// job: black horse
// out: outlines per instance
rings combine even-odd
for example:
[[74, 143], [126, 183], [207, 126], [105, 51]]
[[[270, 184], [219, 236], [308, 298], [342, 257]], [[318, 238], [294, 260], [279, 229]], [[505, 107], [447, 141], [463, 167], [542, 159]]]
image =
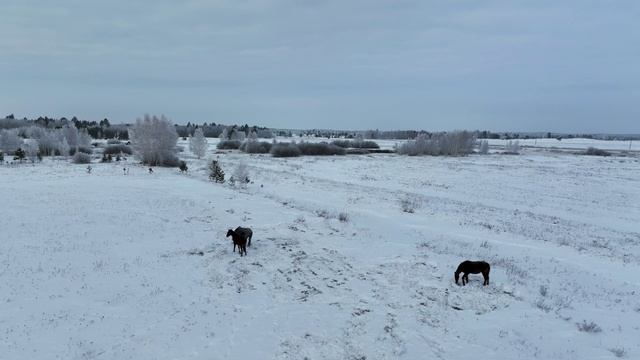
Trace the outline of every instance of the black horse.
[[247, 239], [247, 246], [251, 247], [252, 231], [250, 228], [238, 227], [237, 227], [234, 231]]
[[237, 227], [236, 230], [229, 229], [226, 236], [227, 237], [231, 236], [234, 244], [233, 252], [238, 245], [239, 252], [241, 256], [248, 254], [246, 250], [247, 244], [251, 244], [252, 230], [248, 228]]
[[460, 263], [460, 264], [455, 272], [455, 281], [457, 285], [458, 283], [460, 273], [463, 273], [462, 280], [462, 286], [469, 282], [468, 278], [468, 274], [475, 274], [482, 273], [484, 279], [483, 286], [489, 285], [490, 264], [484, 261], [471, 261], [467, 260]]

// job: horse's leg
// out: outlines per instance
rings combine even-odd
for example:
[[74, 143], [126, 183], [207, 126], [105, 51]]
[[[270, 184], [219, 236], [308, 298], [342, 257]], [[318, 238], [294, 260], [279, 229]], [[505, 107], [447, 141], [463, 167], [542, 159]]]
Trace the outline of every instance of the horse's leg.
[[463, 286], [467, 285], [465, 284], [468, 283], [468, 273], [464, 273], [462, 278], [463, 282]]
[[483, 285], [489, 285], [489, 272], [483, 272], [484, 281]]

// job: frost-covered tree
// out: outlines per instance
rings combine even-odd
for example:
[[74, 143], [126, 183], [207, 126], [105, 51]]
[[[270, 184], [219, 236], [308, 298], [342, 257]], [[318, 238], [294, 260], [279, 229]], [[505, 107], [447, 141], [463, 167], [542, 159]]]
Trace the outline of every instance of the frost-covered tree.
[[39, 150], [39, 145], [37, 140], [35, 139], [26, 139], [24, 143], [24, 148], [27, 158], [33, 162], [36, 160]]
[[89, 136], [88, 131], [85, 127], [78, 132], [78, 144], [79, 146], [88, 147], [91, 145], [92, 139], [90, 135]]
[[255, 131], [251, 131], [249, 135], [248, 140], [252, 141], [256, 141], [258, 138], [258, 136], [256, 132]]
[[66, 137], [64, 137], [58, 144], [58, 150], [60, 154], [60, 155], [65, 157], [69, 156], [70, 150], [71, 149], [70, 146], [67, 141]]
[[489, 146], [488, 140], [481, 140], [480, 142], [479, 149], [479, 153], [482, 154], [488, 154]]
[[70, 147], [74, 148], [80, 145], [78, 141], [79, 140], [79, 136], [78, 131], [74, 124], [70, 123], [61, 130], [63, 134], [66, 139], [67, 143]]
[[240, 162], [235, 169], [232, 176], [230, 180], [234, 186], [237, 185], [240, 187], [245, 188], [250, 181], [249, 177], [249, 173], [246, 165], [244, 162]]
[[2, 130], [0, 133], [0, 150], [1, 150], [7, 153], [12, 153], [22, 146], [23, 140], [18, 136], [17, 131], [13, 130]]
[[229, 140], [229, 132], [227, 128], [225, 127], [219, 137], [222, 140]]
[[246, 137], [246, 135], [244, 131], [238, 131], [234, 129], [231, 134], [230, 138], [231, 140], [244, 141]]
[[519, 154], [520, 149], [519, 142], [518, 140], [513, 141], [509, 140], [505, 145], [505, 152], [509, 154]]
[[176, 155], [176, 144], [178, 139], [178, 135], [173, 125], [166, 117], [162, 116], [161, 117], [145, 115], [144, 119], [137, 119], [136, 123], [133, 127], [129, 129], [129, 136], [133, 148], [136, 154], [144, 164], [152, 166], [178, 166], [179, 164]]
[[208, 142], [203, 133], [202, 128], [197, 128], [195, 131], [193, 136], [190, 136], [189, 143], [190, 150], [199, 158], [204, 156], [208, 147]]

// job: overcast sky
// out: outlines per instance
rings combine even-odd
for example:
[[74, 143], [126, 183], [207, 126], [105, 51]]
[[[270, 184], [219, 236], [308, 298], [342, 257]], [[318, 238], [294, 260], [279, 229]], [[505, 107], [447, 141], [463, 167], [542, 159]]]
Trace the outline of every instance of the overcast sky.
[[26, 0], [1, 0], [0, 13], [0, 115], [70, 117], [97, 120], [107, 117], [113, 122], [131, 122], [146, 113], [163, 114], [178, 123], [194, 122], [243, 123], [290, 128], [388, 129], [546, 131], [640, 133], [640, 1], [541, 0], [529, 1], [453, 1], [291, 0], [231, 1], [117, 0], [103, 1], [73, 0], [42, 1]]

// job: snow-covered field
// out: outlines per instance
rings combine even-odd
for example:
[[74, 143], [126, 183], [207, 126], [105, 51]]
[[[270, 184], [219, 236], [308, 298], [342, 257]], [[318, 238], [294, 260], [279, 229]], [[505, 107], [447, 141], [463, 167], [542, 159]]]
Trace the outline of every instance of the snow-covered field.
[[[83, 166], [49, 158], [39, 165], [0, 166], [0, 359], [466, 359], [473, 355], [489, 359], [577, 359], [640, 358], [640, 163], [639, 157], [590, 157], [525, 148], [520, 156], [491, 155], [456, 158], [404, 157], [391, 154], [283, 159], [232, 152], [216, 154], [212, 143], [208, 158], [219, 158], [228, 178], [243, 161], [253, 182], [244, 189], [208, 182], [205, 161], [182, 152], [190, 168], [186, 176], [175, 169], [156, 168], [153, 174], [135, 163], [94, 164], [90, 175]], [[456, 286], [452, 277], [457, 264], [466, 259], [488, 261], [492, 265], [490, 286], [483, 287], [481, 275], [471, 275], [468, 286]], [[241, 225], [253, 228], [254, 237], [246, 258], [234, 253], [225, 230]], [[402, 203], [416, 211], [402, 212]]]

